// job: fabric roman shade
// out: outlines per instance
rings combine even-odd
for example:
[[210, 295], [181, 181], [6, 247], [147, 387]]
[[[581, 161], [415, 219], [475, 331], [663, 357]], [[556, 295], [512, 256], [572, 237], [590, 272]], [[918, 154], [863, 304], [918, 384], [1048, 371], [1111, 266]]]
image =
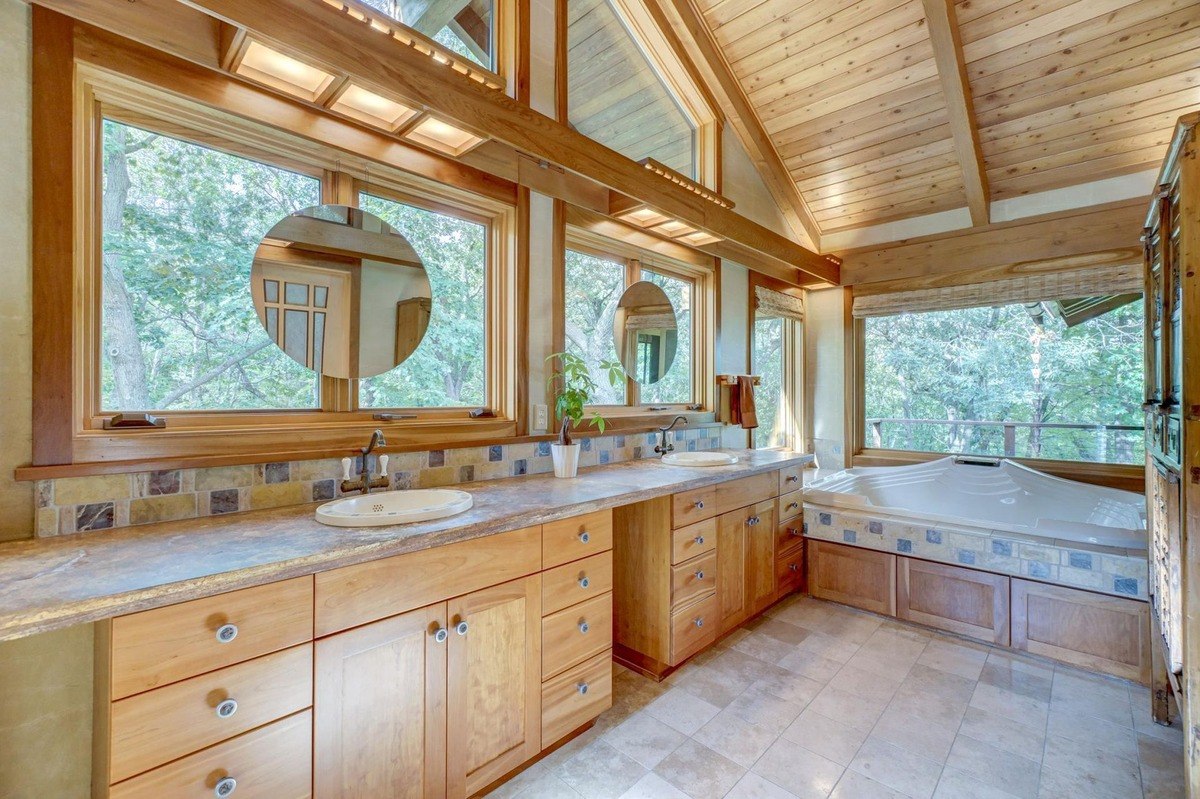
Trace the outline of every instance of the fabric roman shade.
[[853, 315], [857, 318], [905, 313], [953, 310], [976, 307], [984, 307], [1143, 292], [1143, 268], [1140, 263], [1050, 273], [1025, 275], [999, 280], [960, 286], [921, 289], [855, 296], [853, 304]]
[[802, 322], [804, 317], [804, 303], [801, 298], [770, 289], [763, 286], [755, 286], [755, 294], [756, 310], [759, 315], [767, 317], [781, 317]]

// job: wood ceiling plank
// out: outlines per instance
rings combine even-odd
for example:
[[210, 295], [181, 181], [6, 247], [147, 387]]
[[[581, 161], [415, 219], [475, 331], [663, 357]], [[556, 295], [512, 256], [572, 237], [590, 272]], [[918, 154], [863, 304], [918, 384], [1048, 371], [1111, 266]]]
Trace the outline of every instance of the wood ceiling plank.
[[925, 199], [953, 195], [955, 199], [956, 207], [962, 207], [964, 196], [960, 175], [954, 175], [943, 181], [929, 180], [923, 185], [901, 191], [893, 191], [894, 184], [886, 184], [880, 187], [888, 193], [853, 202], [843, 200], [828, 207], [813, 210], [823, 225], [830, 215], [837, 214], [852, 215], [891, 211], [898, 207], [917, 208], [916, 204]]
[[1014, 4], [1026, 2], [1028, 0], [958, 0], [956, 10], [961, 24], [966, 24]]
[[1152, 169], [1161, 164], [1166, 152], [1165, 145], [1161, 150], [1126, 153], [1070, 164], [1062, 167], [1001, 179], [1000, 175], [993, 178], [993, 197], [1000, 199], [1055, 189], [1138, 172]]
[[[1143, 105], [1125, 107], [1104, 113], [1085, 116], [1069, 122], [1020, 132], [1006, 137], [990, 138], [992, 129], [982, 131], [981, 141], [986, 157], [991, 159], [994, 153], [1001, 153], [1064, 139], [1073, 139], [1077, 142], [1096, 142], [1149, 131], [1174, 124], [1176, 119], [1196, 107], [1195, 93], [1177, 93], [1150, 101]], [[1137, 116], [1146, 111], [1148, 116]]]
[[989, 163], [989, 174], [1005, 180], [1037, 172], [1044, 173], [1057, 168], [1082, 164], [1113, 156], [1136, 153], [1143, 160], [1148, 152], [1161, 152], [1165, 157], [1166, 147], [1174, 130], [1173, 124], [1149, 132], [1076, 147], [1066, 145], [1059, 147], [1042, 146], [1014, 151], [996, 159], [997, 163]]
[[790, 160], [794, 159], [800, 162], [816, 162], [844, 155], [880, 145], [901, 137], [919, 133], [947, 124], [946, 110], [939, 97], [936, 109], [932, 112], [913, 116], [897, 115], [898, 119], [887, 126], [852, 135], [830, 136], [822, 144], [813, 144], [813, 139], [778, 146], [781, 157]]
[[[960, 17], [960, 31], [964, 43], [973, 42], [983, 38], [1003, 32], [1013, 27], [1077, 2], [1077, 0], [1038, 0], [1031, 2], [1025, 0], [993, 8], [984, 13]], [[967, 6], [975, 7], [976, 3], [968, 3]]]
[[1069, 5], [964, 45], [964, 56], [969, 63], [1010, 48], [1017, 47], [1045, 35], [1046, 31], [1059, 30], [1113, 12], [1142, 0], [1077, 0]]
[[961, 172], [956, 164], [946, 167], [899, 179], [890, 180], [883, 184], [863, 186], [855, 186], [849, 182], [814, 188], [806, 192], [806, 199], [814, 210], [824, 210], [840, 202], [854, 202], [893, 191], [906, 191], [927, 186], [944, 186], [947, 181], [961, 181]]
[[862, 149], [824, 159], [818, 160], [817, 153], [806, 153], [803, 157], [789, 158], [786, 162], [793, 176], [811, 177], [822, 174], [839, 173], [865, 162], [877, 162], [902, 153], [908, 153], [933, 144], [940, 144], [951, 137], [951, 128], [944, 121], [943, 124], [907, 135], [895, 137]]
[[753, 14], [764, 13], [763, 7], [783, 6], [785, 5], [774, 0], [720, 0], [698, 0], [697, 6], [710, 30], [714, 31], [732, 21]]
[[929, 27], [929, 33], [946, 104], [950, 130], [957, 159], [962, 170], [965, 195], [973, 223], [977, 226], [987, 224], [990, 218], [990, 197], [971, 92], [967, 74], [953, 0], [923, 0]]
[[839, 184], [858, 186], [873, 185], [895, 179], [907, 177], [943, 168], [955, 164], [952, 142], [948, 138], [940, 142], [873, 162], [867, 162], [836, 172], [822, 174], [814, 177], [798, 179], [797, 184], [802, 192], [818, 187]]
[[911, 113], [916, 114], [928, 113], [936, 108], [944, 108], [944, 103], [941, 99], [939, 81], [936, 76], [899, 89], [881, 97], [872, 98], [836, 111], [822, 114], [806, 121], [779, 129], [773, 134], [773, 138], [782, 144], [812, 136], [841, 136], [847, 128], [864, 131], [887, 127], [891, 119]]
[[859, 214], [848, 214], [840, 216], [836, 221], [828, 220], [822, 222], [823, 228], [828, 234], [863, 227], [877, 225], [899, 220], [964, 207], [964, 198], [960, 192], [936, 197], [925, 198], [909, 203], [896, 205], [889, 209], [881, 209]]
[[1055, 154], [1093, 146], [1108, 142], [1123, 141], [1130, 142], [1163, 131], [1173, 129], [1176, 121], [1187, 109], [1177, 109], [1171, 111], [1123, 123], [1086, 129], [1074, 126], [1060, 126], [1050, 129], [1044, 129], [1033, 134], [1027, 134], [1028, 138], [1021, 136], [983, 143], [989, 169], [1038, 160]]
[[887, 192], [892, 185], [911, 180], [923, 180], [934, 182], [937, 176], [948, 169], [959, 169], [951, 153], [905, 164], [885, 170], [868, 171], [852, 177], [840, 178], [835, 176], [826, 184], [805, 189], [805, 197], [814, 196], [813, 192], [820, 191], [826, 196], [843, 192], [867, 191], [881, 194]]
[[[739, 58], [767, 47], [771, 47], [799, 32], [808, 29], [825, 17], [862, 2], [862, 0], [819, 0], [799, 3], [783, 1], [774, 5], [770, 14], [737, 19], [719, 29], [717, 39], [730, 49], [731, 66]], [[894, 5], [904, 0], [880, 0]]]

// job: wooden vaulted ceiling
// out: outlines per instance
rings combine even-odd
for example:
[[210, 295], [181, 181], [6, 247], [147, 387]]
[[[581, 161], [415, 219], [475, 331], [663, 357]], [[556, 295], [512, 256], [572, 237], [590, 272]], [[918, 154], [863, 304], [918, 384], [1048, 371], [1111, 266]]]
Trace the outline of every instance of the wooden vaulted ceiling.
[[[1151, 169], [1162, 160], [1176, 117], [1200, 107], [1200, 4], [1192, 0], [855, 0], [673, 0], [694, 3], [752, 109], [822, 234], [971, 206], [976, 225], [987, 220], [986, 203]], [[968, 87], [956, 97], [955, 82]]]

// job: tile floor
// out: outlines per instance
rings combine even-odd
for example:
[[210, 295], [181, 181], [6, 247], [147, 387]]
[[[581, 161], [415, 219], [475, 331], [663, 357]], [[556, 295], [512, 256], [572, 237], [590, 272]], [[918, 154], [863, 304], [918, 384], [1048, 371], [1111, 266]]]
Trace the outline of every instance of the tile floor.
[[1149, 695], [1143, 687], [950, 637], [817, 600], [795, 597], [779, 604], [659, 684], [617, 666], [614, 705], [593, 728], [492, 793], [491, 797], [529, 799], [687, 799], [893, 799], [1165, 799], [1184, 796], [1181, 730], [1156, 726], [1149, 720]]

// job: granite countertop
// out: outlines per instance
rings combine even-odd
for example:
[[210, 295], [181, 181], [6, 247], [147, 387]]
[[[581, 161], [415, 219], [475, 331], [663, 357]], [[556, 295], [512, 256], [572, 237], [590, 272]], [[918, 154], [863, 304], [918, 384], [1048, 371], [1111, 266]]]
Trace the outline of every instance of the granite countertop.
[[474, 508], [458, 515], [433, 521], [373, 528], [337, 528], [321, 524], [314, 519], [315, 504], [155, 524], [0, 545], [0, 641], [381, 558], [499, 533], [812, 461], [811, 455], [770, 451], [724, 450], [740, 457], [736, 465], [705, 468], [674, 467], [646, 459], [583, 469], [570, 481], [544, 474], [456, 485], [474, 496]]

